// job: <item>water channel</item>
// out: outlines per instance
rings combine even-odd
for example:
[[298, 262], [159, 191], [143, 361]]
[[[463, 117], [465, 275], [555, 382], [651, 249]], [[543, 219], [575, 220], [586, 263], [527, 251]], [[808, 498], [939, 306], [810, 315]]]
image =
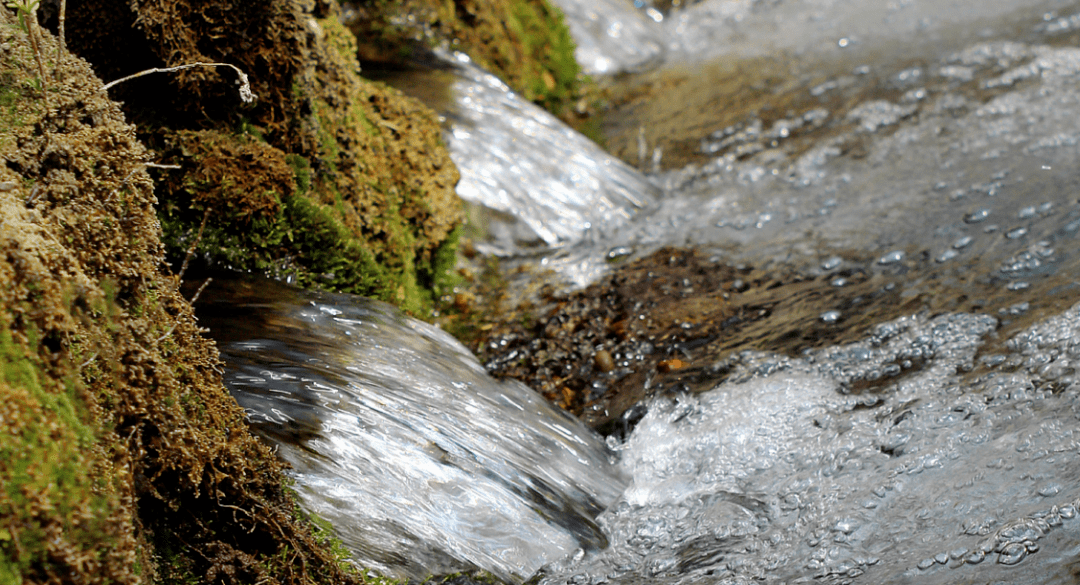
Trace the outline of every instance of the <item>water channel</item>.
[[[390, 575], [414, 577], [481, 568], [505, 580], [550, 583], [1074, 583], [1080, 580], [1080, 289], [1080, 173], [1080, 3], [1063, 1], [713, 0], [675, 7], [564, 2], [585, 68], [608, 82], [613, 109], [605, 123], [606, 152], [514, 94], [459, 55], [444, 54], [448, 68], [431, 74], [453, 87], [454, 103], [444, 104], [448, 143], [463, 177], [458, 193], [487, 215], [476, 248], [572, 291], [670, 245], [703, 251], [713, 264], [798, 274], [815, 298], [795, 321], [804, 330], [845, 330], [836, 340], [777, 350], [749, 338], [735, 350], [706, 355], [686, 346], [684, 360], [703, 364], [691, 390], [641, 386], [633, 426], [605, 438], [516, 381], [497, 381], [449, 335], [370, 300], [311, 293], [251, 280], [235, 281], [201, 309], [228, 362], [227, 382], [257, 429], [291, 465], [304, 505], [331, 521], [360, 564]], [[742, 289], [732, 282], [721, 292], [734, 299]], [[613, 381], [619, 369], [595, 377]]]

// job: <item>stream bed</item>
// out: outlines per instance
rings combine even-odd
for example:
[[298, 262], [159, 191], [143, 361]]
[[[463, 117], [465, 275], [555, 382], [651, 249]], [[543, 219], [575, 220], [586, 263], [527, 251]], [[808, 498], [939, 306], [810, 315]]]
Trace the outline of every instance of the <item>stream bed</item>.
[[[586, 69], [597, 75], [622, 74], [611, 87], [605, 153], [455, 54], [445, 55], [455, 99], [445, 112], [448, 145], [464, 176], [458, 193], [487, 214], [475, 247], [557, 289], [533, 304], [535, 324], [493, 330], [483, 345], [486, 369], [506, 375], [527, 365], [537, 388], [491, 377], [463, 346], [438, 329], [361, 298], [300, 292], [244, 279], [220, 288], [200, 310], [226, 357], [228, 384], [260, 432], [290, 464], [305, 506], [331, 521], [360, 564], [399, 577], [484, 569], [507, 581], [554, 583], [1075, 583], [1080, 577], [1080, 254], [1080, 3], [1006, 1], [713, 0], [676, 8], [614, 4], [602, 10], [564, 0]], [[623, 295], [608, 313], [565, 313], [579, 301]], [[547, 403], [536, 391], [559, 398], [607, 437]], [[666, 273], [647, 265], [671, 257]], [[633, 325], [667, 318], [666, 326]]]

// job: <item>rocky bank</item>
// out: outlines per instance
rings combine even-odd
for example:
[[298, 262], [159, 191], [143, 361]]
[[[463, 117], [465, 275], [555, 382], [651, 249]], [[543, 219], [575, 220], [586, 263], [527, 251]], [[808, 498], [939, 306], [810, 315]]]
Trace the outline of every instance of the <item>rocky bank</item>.
[[[436, 116], [416, 101], [360, 77], [355, 37], [341, 24], [340, 9], [333, 1], [188, 2], [138, 1], [70, 3], [62, 20], [55, 4], [38, 11], [40, 27], [25, 9], [0, 10], [0, 380], [0, 583], [343, 583], [372, 581], [346, 562], [325, 528], [299, 511], [276, 456], [248, 432], [243, 412], [223, 387], [217, 347], [204, 336], [180, 287], [184, 278], [221, 268], [263, 273], [297, 284], [362, 294], [391, 301], [421, 317], [450, 285], [462, 210], [453, 190], [458, 175], [442, 144]], [[107, 88], [102, 83], [141, 71], [199, 62], [227, 62], [247, 73], [257, 100], [247, 104], [237, 90], [242, 80], [228, 67], [200, 67], [147, 75]], [[559, 71], [541, 66], [539, 102], [564, 82], [568, 46], [564, 27], [544, 47], [563, 61]], [[493, 9], [469, 4], [466, 15]], [[66, 45], [54, 35], [64, 22]], [[559, 23], [558, 13], [547, 7], [550, 23]], [[531, 28], [534, 45], [543, 30]]]

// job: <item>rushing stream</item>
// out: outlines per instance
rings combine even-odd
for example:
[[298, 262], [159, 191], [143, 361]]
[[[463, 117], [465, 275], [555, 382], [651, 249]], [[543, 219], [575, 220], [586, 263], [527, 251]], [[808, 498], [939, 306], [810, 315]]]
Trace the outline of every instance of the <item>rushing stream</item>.
[[[1080, 281], [1080, 48], [1080, 3], [1061, 1], [710, 0], [664, 13], [651, 6], [564, 2], [584, 65], [595, 74], [627, 72], [652, 84], [654, 95], [611, 123], [631, 127], [631, 164], [599, 149], [453, 54], [455, 104], [446, 112], [448, 145], [462, 173], [461, 196], [493, 211], [489, 238], [479, 249], [553, 269], [566, 286], [582, 286], [611, 269], [611, 259], [640, 257], [666, 244], [707, 248], [721, 262], [790, 267], [841, 291], [856, 272], [936, 309], [877, 323], [858, 340], [783, 356], [748, 347], [723, 359], [707, 392], [658, 394], [643, 402], [647, 414], [624, 440], [603, 439], [517, 382], [492, 380], [462, 346], [440, 331], [364, 299], [303, 293], [244, 280], [217, 294], [202, 318], [217, 336], [228, 364], [227, 382], [260, 431], [289, 462], [305, 505], [330, 520], [359, 563], [389, 574], [416, 577], [478, 567], [515, 582], [539, 574], [544, 583], [1074, 583], [1080, 580]], [[718, 103], [733, 70], [760, 102]], [[819, 320], [842, 328], [852, 305], [823, 312]]]

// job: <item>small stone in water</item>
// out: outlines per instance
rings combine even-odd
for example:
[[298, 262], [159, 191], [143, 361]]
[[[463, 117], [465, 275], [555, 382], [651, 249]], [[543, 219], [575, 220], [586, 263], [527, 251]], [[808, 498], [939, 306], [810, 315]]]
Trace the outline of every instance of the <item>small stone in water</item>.
[[611, 354], [607, 350], [601, 349], [595, 353], [594, 360], [596, 367], [602, 372], [610, 372], [615, 368], [615, 364]]
[[686, 367], [688, 364], [677, 358], [673, 359], [660, 361], [657, 365], [657, 369], [662, 373], [666, 373]]

